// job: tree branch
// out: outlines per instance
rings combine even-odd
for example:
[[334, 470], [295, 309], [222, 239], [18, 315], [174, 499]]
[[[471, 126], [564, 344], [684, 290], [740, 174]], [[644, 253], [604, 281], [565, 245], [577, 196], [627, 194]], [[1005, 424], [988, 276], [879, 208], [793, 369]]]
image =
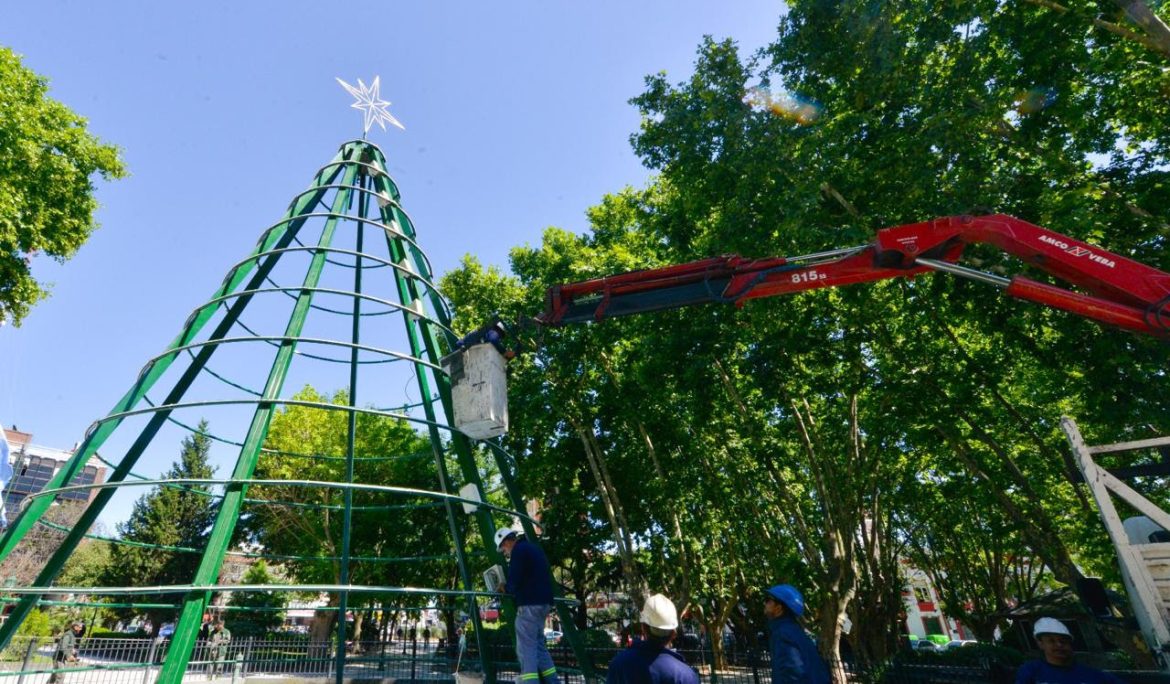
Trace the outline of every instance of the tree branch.
[[[1170, 30], [1141, 0], [1112, 0], [1133, 20], [1147, 32], [1145, 36], [1123, 26], [1097, 18], [1091, 19], [1091, 23], [1098, 28], [1138, 43], [1166, 57], [1170, 57]], [[1026, 2], [1062, 13], [1070, 12], [1069, 8], [1051, 0], [1025, 0]]]

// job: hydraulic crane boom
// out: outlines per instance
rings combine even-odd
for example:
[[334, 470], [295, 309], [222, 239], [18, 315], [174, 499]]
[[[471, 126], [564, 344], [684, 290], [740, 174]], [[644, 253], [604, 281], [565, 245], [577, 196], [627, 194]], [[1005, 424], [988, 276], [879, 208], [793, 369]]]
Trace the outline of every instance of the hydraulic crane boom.
[[[739, 306], [752, 299], [898, 277], [912, 277], [932, 270], [943, 271], [1000, 287], [1010, 296], [1039, 303], [1132, 331], [1161, 336], [1170, 335], [1170, 274], [1008, 215], [947, 217], [879, 230], [872, 244], [791, 258], [750, 259], [732, 255], [556, 286], [548, 289], [545, 311], [535, 320], [552, 326], [712, 302], [732, 303]], [[1018, 276], [1009, 279], [956, 264], [967, 244], [982, 243], [993, 245], [1044, 271], [1084, 290], [1083, 294]]]

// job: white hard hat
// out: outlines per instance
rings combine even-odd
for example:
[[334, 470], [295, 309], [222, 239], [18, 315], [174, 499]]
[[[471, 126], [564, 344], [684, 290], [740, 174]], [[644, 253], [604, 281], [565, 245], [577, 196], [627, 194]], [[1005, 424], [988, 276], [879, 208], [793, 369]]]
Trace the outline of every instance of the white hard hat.
[[1059, 620], [1049, 617], [1044, 617], [1037, 620], [1034, 625], [1033, 634], [1036, 638], [1043, 634], [1054, 634], [1067, 636], [1071, 638], [1072, 634], [1064, 624]]
[[504, 527], [497, 530], [495, 534], [495, 542], [498, 550], [506, 539], [519, 533], [517, 531], [508, 527]]
[[656, 594], [649, 597], [645, 602], [641, 614], [641, 622], [653, 628], [665, 630], [672, 630], [678, 628], [678, 617], [676, 607], [668, 598], [661, 594]]

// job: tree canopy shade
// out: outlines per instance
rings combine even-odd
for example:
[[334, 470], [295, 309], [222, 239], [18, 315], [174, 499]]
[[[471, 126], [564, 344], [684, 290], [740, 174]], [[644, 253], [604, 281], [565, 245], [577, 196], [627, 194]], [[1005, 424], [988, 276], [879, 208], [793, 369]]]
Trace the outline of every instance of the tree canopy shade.
[[95, 173], [108, 180], [125, 176], [126, 170], [115, 147], [103, 144], [86, 130], [86, 120], [47, 96], [47, 80], [24, 67], [18, 54], [0, 45], [0, 321], [10, 319], [18, 326], [32, 306], [47, 295], [46, 287], [31, 275], [32, 257], [41, 253], [63, 262], [73, 256], [97, 226], [93, 215], [97, 206], [92, 179]]

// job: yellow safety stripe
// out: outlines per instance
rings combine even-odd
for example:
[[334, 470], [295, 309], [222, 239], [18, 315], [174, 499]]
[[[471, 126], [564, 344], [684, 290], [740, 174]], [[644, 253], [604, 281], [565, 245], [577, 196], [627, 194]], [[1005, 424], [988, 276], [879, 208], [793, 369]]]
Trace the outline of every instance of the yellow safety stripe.
[[534, 680], [540, 677], [540, 673], [528, 673], [520, 675], [520, 680]]
[[541, 672], [540, 675], [547, 677], [553, 675], [555, 675], [557, 671], [555, 666]]

